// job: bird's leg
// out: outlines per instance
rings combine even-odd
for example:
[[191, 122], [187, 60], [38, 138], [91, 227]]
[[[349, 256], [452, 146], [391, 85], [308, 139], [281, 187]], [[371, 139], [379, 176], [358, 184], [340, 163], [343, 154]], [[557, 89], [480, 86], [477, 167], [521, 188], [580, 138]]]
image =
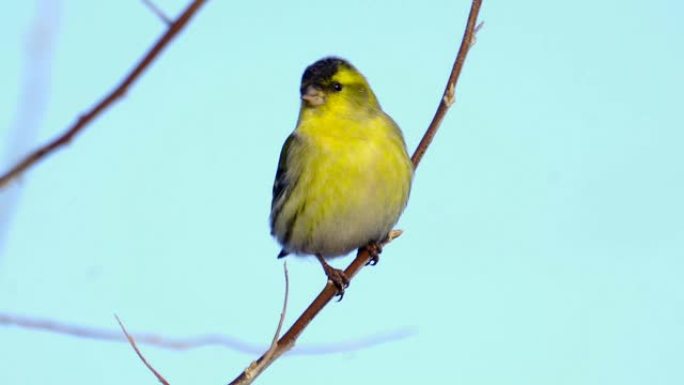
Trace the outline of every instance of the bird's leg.
[[328, 279], [334, 284], [337, 289], [337, 294], [340, 298], [339, 297], [340, 302], [344, 294], [345, 288], [349, 287], [349, 279], [342, 270], [330, 266], [320, 254], [316, 254], [317, 258], [321, 264]]
[[375, 241], [371, 241], [366, 247], [367, 252], [368, 251], [370, 258], [366, 264], [366, 265], [370, 265], [372, 266], [376, 265], [379, 261], [379, 257], [381, 252], [382, 252], [382, 247], [381, 243]]

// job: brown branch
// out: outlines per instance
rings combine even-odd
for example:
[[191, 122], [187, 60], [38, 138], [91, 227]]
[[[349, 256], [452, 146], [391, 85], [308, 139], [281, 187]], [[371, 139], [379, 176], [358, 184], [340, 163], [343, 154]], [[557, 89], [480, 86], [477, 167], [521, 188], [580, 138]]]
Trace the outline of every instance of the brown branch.
[[116, 314], [115, 317], [120, 327], [127, 339], [129, 343], [134, 350], [137, 355], [146, 367], [153, 373], [160, 383], [164, 385], [170, 385], [168, 381], [149, 363], [139, 349], [134, 339], [127, 331], [119, 317]]
[[0, 177], [0, 188], [6, 186], [9, 182], [18, 177], [29, 168], [50, 154], [66, 145], [90, 123], [117, 100], [124, 96], [128, 89], [150, 65], [187, 24], [200, 8], [207, 0], [193, 0], [191, 4], [183, 11], [179, 17], [170, 24], [167, 30], [147, 52], [138, 63], [124, 78], [119, 84], [89, 110], [83, 114], [64, 132], [49, 142], [30, 153]]
[[[290, 328], [277, 342], [275, 350], [272, 348], [261, 356], [258, 360], [254, 362], [228, 385], [242, 385], [251, 384], [254, 379], [274, 362], [278, 358], [293, 347], [295, 342], [304, 330], [313, 319], [332, 299], [337, 293], [337, 289], [333, 283], [329, 281], [324, 288], [309, 306], [299, 317]], [[366, 264], [370, 258], [368, 251], [364, 248], [358, 250], [357, 256], [351, 264], [344, 271], [347, 277], [351, 280]], [[401, 235], [402, 230], [393, 230], [390, 234], [388, 238], [383, 244], [384, 245]]]
[[474, 42], [476, 32], [479, 27], [476, 27], [477, 20], [482, 0], [473, 0], [466, 27], [457, 56], [454, 63], [441, 100], [433, 118], [429, 126], [413, 154], [412, 159], [415, 169], [418, 166], [429, 145], [432, 141], [448, 110], [452, 106], [455, 101], [455, 88], [467, 55]]
[[[329, 281], [319, 294], [277, 343], [275, 351], [271, 348], [254, 363], [228, 385], [242, 385], [251, 384], [256, 377], [282, 355], [293, 347], [297, 339], [308, 325], [316, 316], [332, 299], [336, 294], [338, 289]], [[432, 121], [412, 157], [414, 168], [418, 166], [423, 156], [435, 135], [441, 123], [449, 108], [455, 102], [455, 87], [468, 52], [474, 41], [477, 20], [482, 0], [473, 0], [462, 41], [442, 98]], [[350, 280], [366, 265], [370, 258], [367, 248], [360, 248], [353, 262], [344, 270], [345, 274]], [[391, 233], [388, 242], [400, 235], [400, 231]], [[253, 370], [255, 364], [260, 370]]]

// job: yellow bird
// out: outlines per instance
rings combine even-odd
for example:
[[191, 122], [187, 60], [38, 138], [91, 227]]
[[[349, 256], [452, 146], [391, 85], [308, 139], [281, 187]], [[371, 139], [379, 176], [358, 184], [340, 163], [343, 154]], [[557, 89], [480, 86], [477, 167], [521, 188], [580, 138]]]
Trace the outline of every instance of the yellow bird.
[[349, 282], [344, 272], [329, 265], [326, 259], [344, 255], [360, 247], [370, 245], [372, 265], [377, 263], [380, 245], [397, 222], [408, 201], [413, 173], [413, 169], [400, 128], [381, 108], [365, 77], [345, 60], [333, 56], [319, 60], [305, 69], [301, 83], [301, 105], [297, 126], [282, 147], [274, 184], [270, 219], [271, 233], [282, 246], [279, 258], [291, 253], [302, 255], [315, 255], [320, 262], [327, 276], [337, 286], [338, 294], [342, 295]]

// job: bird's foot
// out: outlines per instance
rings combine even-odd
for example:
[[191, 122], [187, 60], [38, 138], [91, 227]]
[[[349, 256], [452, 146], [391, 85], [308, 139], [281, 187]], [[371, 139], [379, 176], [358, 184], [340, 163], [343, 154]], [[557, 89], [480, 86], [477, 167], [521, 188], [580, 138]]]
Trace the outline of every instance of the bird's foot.
[[324, 260], [322, 256], [317, 255], [317, 257], [320, 262], [329, 281], [335, 286], [337, 290], [338, 302], [342, 300], [345, 290], [349, 286], [350, 280], [346, 275], [343, 270], [338, 269], [331, 266]]
[[379, 262], [379, 257], [382, 251], [382, 246], [380, 243], [376, 242], [371, 242], [366, 246], [366, 250], [368, 251], [370, 257], [366, 265], [374, 266], [375, 265]]
[[334, 268], [327, 264], [327, 268], [323, 267], [328, 278], [335, 286], [337, 290], [338, 302], [342, 300], [346, 289], [349, 285], [349, 280], [344, 271]]

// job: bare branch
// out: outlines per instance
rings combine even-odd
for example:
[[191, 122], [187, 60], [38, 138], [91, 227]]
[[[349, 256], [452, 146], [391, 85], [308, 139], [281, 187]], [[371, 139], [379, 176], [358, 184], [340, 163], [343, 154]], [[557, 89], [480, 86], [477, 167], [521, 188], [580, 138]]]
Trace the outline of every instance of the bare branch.
[[289, 292], [289, 279], [286, 261], [283, 264], [285, 279], [285, 288], [284, 301], [278, 325], [270, 347], [264, 355], [264, 360], [258, 361], [254, 361], [244, 370], [245, 377], [251, 381], [254, 378], [266, 368], [264, 366], [266, 362], [270, 362], [271, 358], [275, 355], [278, 349], [278, 341], [286, 315]]
[[[455, 88], [467, 54], [474, 41], [475, 29], [482, 0], [473, 0], [462, 41], [442, 98], [432, 121], [412, 157], [413, 167], [417, 168], [423, 156], [430, 144], [450, 106], [455, 102]], [[242, 385], [251, 384], [256, 377], [282, 355], [293, 347], [297, 339], [309, 324], [337, 293], [337, 288], [329, 281], [319, 294], [277, 343], [277, 348], [273, 351], [265, 352], [253, 365], [262, 370], [249, 370], [252, 365], [231, 382], [230, 385]], [[371, 259], [366, 247], [358, 250], [356, 258], [352, 262], [344, 271], [345, 275], [351, 280], [366, 264]], [[401, 234], [401, 232], [392, 232], [385, 244]]]
[[[308, 325], [316, 316], [332, 299], [337, 293], [337, 289], [333, 283], [328, 281], [324, 288], [308, 307], [299, 317], [285, 334], [278, 340], [276, 349], [270, 349], [229, 384], [232, 385], [242, 385], [251, 384], [253, 380], [283, 354], [291, 349], [298, 338]], [[357, 256], [351, 264], [344, 271], [345, 275], [351, 280], [366, 264], [371, 259], [366, 247], [358, 250]], [[401, 235], [402, 230], [393, 230], [382, 244], [384, 246]]]
[[285, 288], [283, 305], [278, 325], [276, 331], [272, 340], [271, 347], [272, 348], [268, 350], [274, 349], [277, 344], [278, 339], [279, 339], [282, 328], [286, 316], [288, 300], [289, 296], [289, 276], [287, 268], [287, 264], [284, 260], [283, 264], [285, 283]]
[[467, 55], [469, 50], [475, 42], [475, 34], [482, 24], [476, 25], [479, 12], [481, 6], [482, 0], [473, 0], [461, 44], [450, 75], [445, 88], [444, 93], [433, 119], [415, 151], [412, 157], [412, 161], [416, 169], [428, 147], [432, 141], [448, 110], [452, 106], [455, 101], [455, 88]]
[[[244, 372], [246, 378], [250, 381], [258, 375], [264, 368], [265, 363], [270, 362], [272, 357], [275, 355], [278, 350], [278, 341], [286, 315], [289, 292], [289, 277], [286, 262], [284, 262], [283, 265], [285, 280], [285, 291], [283, 305], [277, 327], [270, 347], [264, 356], [266, 358], [260, 362], [256, 361], [252, 362]], [[130, 344], [133, 348], [138, 356], [146, 367], [153, 373], [162, 384], [169, 385], [163, 376], [156, 370], [149, 363], [139, 350], [133, 338], [126, 330], [119, 317], [115, 315], [116, 319]]]
[[193, 0], [191, 4], [185, 9], [177, 19], [170, 24], [168, 29], [146, 53], [138, 63], [124, 78], [120, 83], [103, 98], [75, 121], [68, 129], [57, 137], [30, 153], [0, 177], [0, 189], [19, 176], [29, 168], [55, 151], [63, 147], [76, 137], [86, 127], [115, 102], [122, 97], [140, 76], [188, 23], [207, 0]]
[[[221, 334], [209, 334], [180, 338], [172, 338], [158, 334], [133, 332], [132, 334], [138, 344], [149, 345], [157, 348], [182, 351], [212, 346], [217, 346], [230, 349], [245, 354], [258, 354], [264, 350], [264, 345], [252, 344], [233, 336]], [[52, 320], [0, 312], [0, 326], [15, 326], [23, 329], [44, 331], [49, 333], [99, 341], [126, 342], [127, 340], [118, 330], [106, 329], [79, 325]], [[385, 331], [381, 333], [367, 336], [353, 340], [349, 340], [326, 344], [301, 346], [292, 350], [289, 354], [304, 355], [312, 355], [335, 354], [354, 351], [410, 337], [417, 333], [412, 327], [395, 330]]]
[[164, 385], [170, 385], [168, 381], [148, 362], [137, 346], [135, 341], [132, 336], [128, 333], [118, 315], [114, 315], [120, 327], [127, 339], [129, 343], [134, 350], [137, 355], [146, 367], [154, 374], [158, 381]]

